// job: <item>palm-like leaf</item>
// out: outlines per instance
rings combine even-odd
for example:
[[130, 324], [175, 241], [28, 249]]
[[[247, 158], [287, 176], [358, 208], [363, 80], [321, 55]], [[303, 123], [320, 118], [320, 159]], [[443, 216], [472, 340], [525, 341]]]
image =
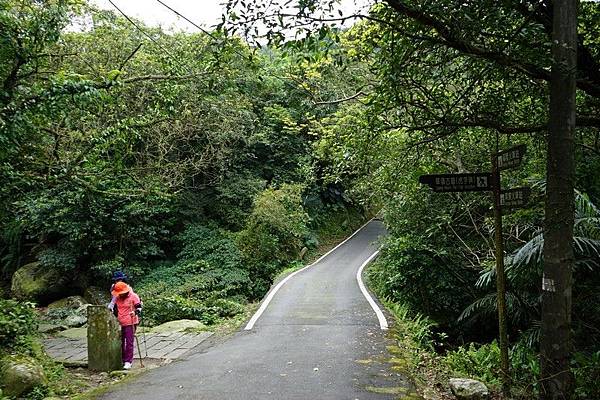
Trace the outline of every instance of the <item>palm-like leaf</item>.
[[[592, 203], [587, 195], [575, 190], [575, 215], [574, 228], [575, 236], [573, 239], [574, 249], [577, 259], [576, 266], [584, 265], [589, 268], [597, 266], [600, 258], [600, 210]], [[514, 253], [511, 258], [511, 265], [506, 269], [509, 276], [509, 268], [514, 273], [518, 274], [523, 272], [523, 268], [541, 264], [543, 255], [544, 240], [542, 229], [538, 229], [532, 238]]]
[[[530, 240], [512, 254], [506, 258], [506, 272], [511, 292], [507, 293], [507, 304], [508, 314], [514, 322], [529, 320], [530, 326], [532, 316], [536, 315], [540, 301], [540, 297], [537, 291], [532, 288], [541, 280], [544, 244], [543, 228], [537, 228]], [[600, 210], [590, 200], [587, 195], [576, 190], [575, 197], [575, 212], [573, 245], [576, 258], [576, 268], [587, 268], [591, 270], [600, 266]], [[497, 309], [496, 293], [489, 293], [470, 304], [459, 317], [459, 321], [468, 322], [473, 322], [482, 317], [494, 317]], [[481, 288], [492, 287], [495, 282], [496, 274], [495, 268], [491, 267], [481, 272], [476, 285]], [[537, 343], [539, 335], [539, 327], [534, 326], [524, 334], [529, 343]], [[533, 186], [545, 191], [545, 182], [537, 182]]]
[[[457, 320], [463, 322], [468, 321], [472, 323], [482, 317], [494, 317], [497, 313], [497, 298], [496, 293], [489, 293], [478, 299], [465, 308]], [[537, 296], [525, 295], [518, 295], [512, 292], [507, 292], [506, 297], [506, 302], [508, 314], [513, 322], [517, 322], [527, 318], [534, 313], [537, 306], [538, 300]]]

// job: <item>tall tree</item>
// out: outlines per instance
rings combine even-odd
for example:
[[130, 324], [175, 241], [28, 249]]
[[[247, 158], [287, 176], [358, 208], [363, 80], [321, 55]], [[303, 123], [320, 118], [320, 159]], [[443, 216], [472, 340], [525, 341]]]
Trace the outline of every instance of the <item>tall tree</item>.
[[542, 301], [541, 368], [542, 377], [540, 398], [551, 400], [569, 398], [573, 387], [569, 364], [572, 347], [571, 336], [572, 273], [574, 265], [573, 238], [574, 210], [574, 188], [575, 166], [574, 144], [576, 116], [577, 26], [577, 0], [556, 0], [554, 4], [553, 26], [552, 69], [550, 88], [550, 106], [548, 136], [547, 173], [547, 187], [545, 212], [543, 293]]

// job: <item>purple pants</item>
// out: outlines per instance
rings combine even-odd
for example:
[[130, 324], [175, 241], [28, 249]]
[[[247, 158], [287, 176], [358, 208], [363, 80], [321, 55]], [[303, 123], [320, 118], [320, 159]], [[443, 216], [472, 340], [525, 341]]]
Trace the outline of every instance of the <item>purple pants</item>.
[[134, 343], [135, 325], [129, 325], [127, 326], [122, 326], [121, 338], [122, 340], [122, 356], [123, 364], [127, 362], [132, 363], [134, 355]]

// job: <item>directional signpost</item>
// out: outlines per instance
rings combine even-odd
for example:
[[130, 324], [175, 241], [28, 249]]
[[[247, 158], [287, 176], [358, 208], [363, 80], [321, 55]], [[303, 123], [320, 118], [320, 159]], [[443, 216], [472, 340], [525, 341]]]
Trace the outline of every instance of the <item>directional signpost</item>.
[[425, 175], [419, 176], [419, 182], [428, 185], [436, 192], [456, 192], [489, 191], [493, 192], [494, 202], [495, 236], [496, 247], [495, 251], [496, 261], [497, 296], [501, 361], [503, 388], [506, 393], [510, 384], [506, 308], [506, 278], [504, 268], [504, 255], [502, 229], [502, 212], [517, 208], [522, 208], [527, 206], [531, 188], [522, 187], [505, 190], [501, 190], [501, 171], [521, 166], [526, 149], [526, 145], [522, 144], [494, 154], [492, 158], [492, 173], [472, 173]]
[[521, 163], [524, 155], [526, 151], [526, 145], [522, 144], [503, 151], [498, 153], [497, 154], [497, 161], [499, 170], [504, 170], [518, 167]]
[[429, 185], [435, 192], [455, 192], [478, 191], [488, 191], [492, 190], [492, 173], [466, 173], [462, 174], [449, 174], [423, 175], [418, 178], [420, 183]]
[[528, 203], [531, 190], [529, 187], [522, 187], [506, 190], [500, 191], [500, 205], [502, 210], [505, 210], [515, 208], [521, 208], [525, 207]]

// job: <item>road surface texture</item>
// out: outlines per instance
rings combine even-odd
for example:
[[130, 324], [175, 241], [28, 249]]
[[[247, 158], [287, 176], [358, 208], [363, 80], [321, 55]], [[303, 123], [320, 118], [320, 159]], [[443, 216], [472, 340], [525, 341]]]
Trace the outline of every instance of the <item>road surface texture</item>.
[[157, 400], [178, 399], [245, 400], [264, 399], [303, 400], [348, 399], [352, 400], [397, 399], [412, 389], [406, 378], [388, 370], [386, 345], [390, 344], [385, 332], [381, 330], [376, 315], [359, 289], [356, 274], [359, 268], [377, 249], [377, 239], [386, 233], [380, 221], [371, 221], [353, 237], [319, 262], [294, 276], [281, 287], [251, 330], [240, 331], [225, 341], [207, 346], [165, 367], [153, 370], [126, 384], [120, 386], [105, 394], [102, 399], [134, 399]]

